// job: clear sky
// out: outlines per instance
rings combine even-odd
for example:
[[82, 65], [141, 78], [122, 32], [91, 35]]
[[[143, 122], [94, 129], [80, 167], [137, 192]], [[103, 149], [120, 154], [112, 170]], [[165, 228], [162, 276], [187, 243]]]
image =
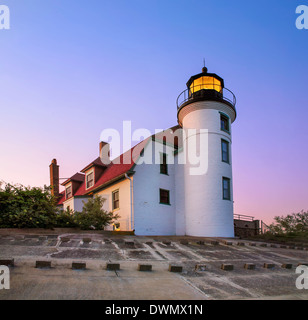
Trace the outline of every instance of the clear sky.
[[226, 87], [236, 93], [238, 117], [233, 126], [233, 177], [235, 213], [251, 215], [268, 223], [276, 216], [308, 209], [308, 124], [308, 30], [298, 30], [295, 26], [297, 5], [308, 4], [307, 0], [235, 1], [205, 0], [110, 0], [2, 0], [0, 4], [10, 6], [11, 30], [0, 30], [0, 180], [34, 186], [49, 184], [49, 164], [54, 157], [59, 161], [61, 178], [70, 177], [98, 156], [98, 145], [101, 131], [106, 128], [122, 129], [122, 120], [131, 120], [133, 129], [146, 128], [150, 130], [165, 129], [177, 124], [175, 102], [190, 76], [200, 72], [205, 58], [208, 69], [224, 78]]

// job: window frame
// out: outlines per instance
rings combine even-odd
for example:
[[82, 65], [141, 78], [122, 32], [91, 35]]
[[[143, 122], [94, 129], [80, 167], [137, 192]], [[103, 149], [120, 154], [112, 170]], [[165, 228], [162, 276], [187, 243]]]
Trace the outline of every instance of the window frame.
[[[230, 164], [230, 142], [224, 139], [221, 139], [221, 156], [222, 162], [229, 164]], [[224, 142], [227, 146], [227, 153], [226, 151], [227, 156], [227, 160], [224, 160], [224, 153], [223, 146]]]
[[[120, 208], [120, 204], [119, 189], [115, 189], [117, 190], [112, 191], [112, 211], [119, 210]], [[118, 194], [118, 199], [115, 199], [114, 196], [115, 195]], [[117, 205], [117, 207], [115, 207], [115, 202], [119, 203]]]
[[[227, 200], [231, 201], [231, 179], [226, 177], [222, 177], [222, 198], [223, 200]], [[225, 197], [225, 187], [224, 182], [227, 181], [228, 183], [228, 197]]]
[[[220, 112], [220, 130], [225, 132], [229, 134], [230, 134], [230, 118], [229, 116], [225, 114]], [[223, 128], [222, 125], [222, 120], [226, 120], [227, 124], [227, 129]]]
[[[164, 152], [160, 152], [160, 174], [169, 175], [168, 172], [168, 162], [167, 160], [168, 154]], [[165, 173], [164, 170], [161, 169], [164, 168], [165, 168]]]
[[[72, 189], [72, 185], [71, 184], [65, 188], [65, 192], [66, 198], [67, 199], [71, 198], [73, 196]], [[68, 194], [67, 190], [70, 189], [70, 191]], [[67, 195], [70, 194], [69, 196]]]
[[[95, 174], [94, 170], [89, 171], [88, 174], [87, 172], [85, 176], [86, 190], [92, 188], [94, 186], [95, 182]], [[88, 186], [88, 182], [90, 181], [87, 180], [88, 176], [90, 176], [92, 173], [93, 175], [92, 185], [90, 186]]]
[[[170, 190], [159, 188], [159, 203], [162, 204], [167, 205], [171, 205], [170, 200]], [[162, 202], [162, 196], [161, 192], [163, 191], [168, 192], [168, 202]]]

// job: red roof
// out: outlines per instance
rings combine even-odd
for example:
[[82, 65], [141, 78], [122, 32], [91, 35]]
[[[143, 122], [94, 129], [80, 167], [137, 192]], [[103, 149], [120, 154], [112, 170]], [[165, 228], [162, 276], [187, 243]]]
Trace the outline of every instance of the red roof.
[[59, 205], [64, 204], [62, 203], [66, 200], [65, 197], [65, 191], [62, 191], [59, 195], [59, 199], [57, 205]]
[[81, 172], [84, 172], [91, 168], [91, 167], [95, 166], [104, 167], [108, 167], [104, 164], [103, 164], [100, 158], [101, 157], [98, 157], [83, 169], [82, 168]]
[[63, 186], [67, 184], [69, 182], [74, 181], [79, 182], [83, 182], [84, 180], [84, 176], [86, 175], [79, 173], [74, 174], [71, 178], [70, 178], [66, 180], [66, 181], [62, 183]]
[[[104, 172], [95, 184], [94, 186], [88, 189], [85, 188], [86, 184], [85, 183], [84, 174], [83, 177], [82, 183], [78, 189], [74, 194], [74, 196], [82, 196], [86, 195], [90, 193], [94, 190], [111, 181], [115, 179], [120, 177], [126, 173], [132, 168], [139, 157], [141, 152], [149, 140], [151, 138], [147, 138], [147, 139], [141, 142], [114, 160], [109, 164]], [[58, 203], [58, 205], [63, 203], [65, 200], [65, 191], [62, 196]]]
[[[84, 196], [103, 186], [107, 183], [119, 178], [132, 169], [139, 157], [141, 152], [144, 148], [150, 139], [154, 137], [159, 141], [162, 133], [167, 134], [167, 142], [171, 143], [178, 147], [177, 142], [175, 144], [172, 136], [174, 131], [180, 127], [178, 125], [167, 130], [152, 136], [148, 138], [141, 142], [112, 161], [107, 167], [101, 163], [100, 158], [97, 158], [82, 170], [83, 171], [93, 165], [102, 165], [106, 167], [105, 171], [103, 173], [93, 187], [86, 189], [84, 174], [79, 174], [78, 178], [82, 176], [82, 182], [79, 188], [74, 194], [74, 196]], [[65, 200], [65, 191], [58, 203], [58, 205], [63, 203]], [[64, 182], [62, 185], [66, 184], [70, 180], [78, 174]]]

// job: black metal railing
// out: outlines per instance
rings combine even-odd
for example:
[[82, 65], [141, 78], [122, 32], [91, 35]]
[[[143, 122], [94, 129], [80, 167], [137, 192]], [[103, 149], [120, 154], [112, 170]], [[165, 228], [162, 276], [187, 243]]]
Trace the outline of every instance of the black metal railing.
[[252, 216], [245, 215], [239, 214], [234, 214], [234, 219], [238, 220], [247, 221], [254, 221], [254, 217]]
[[260, 233], [261, 234], [263, 234], [269, 231], [270, 231], [270, 229], [268, 225], [266, 224], [261, 220]]
[[180, 109], [182, 105], [191, 100], [209, 97], [214, 98], [218, 100], [222, 100], [227, 102], [235, 109], [236, 102], [236, 98], [235, 96], [229, 89], [225, 88], [221, 88], [221, 85], [211, 84], [201, 84], [189, 88], [180, 93], [180, 94], [177, 99], [176, 104], [177, 102], [177, 108]]

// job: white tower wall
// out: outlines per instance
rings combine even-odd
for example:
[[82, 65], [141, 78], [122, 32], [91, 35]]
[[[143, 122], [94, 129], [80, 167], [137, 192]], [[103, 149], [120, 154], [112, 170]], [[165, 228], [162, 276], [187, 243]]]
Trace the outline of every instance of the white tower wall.
[[[184, 167], [185, 201], [185, 215], [186, 235], [194, 236], [215, 237], [234, 237], [233, 208], [232, 175], [231, 140], [231, 134], [221, 130], [220, 125], [220, 116], [222, 112], [230, 117], [230, 126], [235, 117], [235, 111], [224, 103], [212, 101], [198, 101], [183, 107], [178, 113], [179, 122], [182, 123], [183, 128], [187, 133], [187, 129], [207, 129], [209, 133], [202, 133], [207, 136], [208, 146], [208, 168], [206, 173], [201, 175], [191, 175], [191, 166], [188, 162]], [[229, 164], [222, 161], [221, 138], [229, 142]], [[230, 178], [230, 190], [231, 200], [223, 200], [223, 186], [222, 181], [223, 177]], [[191, 135], [185, 137], [188, 140], [195, 138]]]

